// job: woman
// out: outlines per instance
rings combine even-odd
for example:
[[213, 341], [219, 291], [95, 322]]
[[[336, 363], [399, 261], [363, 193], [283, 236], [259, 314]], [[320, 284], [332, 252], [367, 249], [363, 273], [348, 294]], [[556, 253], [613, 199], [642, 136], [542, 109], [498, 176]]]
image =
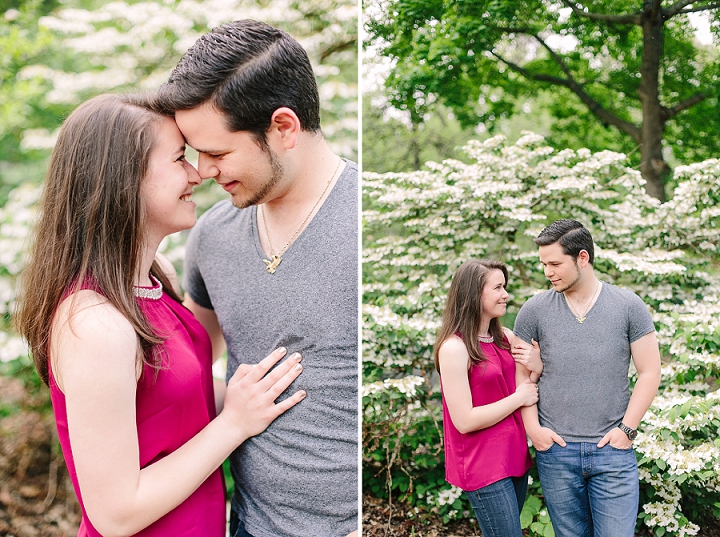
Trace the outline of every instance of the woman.
[[262, 432], [273, 419], [305, 397], [300, 391], [278, 403], [273, 402], [302, 371], [297, 353], [264, 376], [286, 351], [279, 348], [255, 367], [242, 366], [230, 380], [222, 409], [216, 417], [211, 371], [211, 339], [183, 305], [154, 258], [163, 237], [195, 224], [195, 205], [191, 200], [193, 187], [202, 182], [196, 170], [184, 159], [185, 142], [173, 119], [153, 112], [143, 97], [108, 95], [93, 98], [73, 111], [62, 127], [47, 174], [32, 253], [24, 275], [16, 324], [30, 345], [39, 374], [49, 386], [63, 453], [82, 509], [80, 536], [225, 536], [224, 484], [218, 466], [245, 439]]
[[[507, 291], [507, 270], [504, 263], [472, 260], [463, 264], [453, 276], [441, 327], [434, 347], [435, 365], [440, 374], [443, 399], [446, 471], [447, 481], [464, 490], [474, 510], [484, 537], [521, 537], [520, 514], [527, 489], [528, 471], [532, 464], [519, 409], [536, 403], [538, 399], [536, 381], [542, 371], [538, 347], [515, 339], [510, 330], [501, 327], [499, 319], [506, 311]], [[531, 370], [532, 377], [516, 387], [515, 375], [516, 361]], [[513, 359], [511, 345], [517, 358]]]

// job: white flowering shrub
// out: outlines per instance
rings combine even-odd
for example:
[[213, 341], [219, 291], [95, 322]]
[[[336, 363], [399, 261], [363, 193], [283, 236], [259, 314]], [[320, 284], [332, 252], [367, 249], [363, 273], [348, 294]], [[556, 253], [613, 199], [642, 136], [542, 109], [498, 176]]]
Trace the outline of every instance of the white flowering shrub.
[[[260, 20], [285, 30], [298, 40], [307, 51], [318, 79], [324, 132], [336, 153], [357, 160], [357, 4], [350, 0], [272, 0], [158, 0], [131, 3], [121, 1], [102, 3], [97, 10], [65, 8], [50, 16], [41, 17], [38, 26], [56, 38], [59, 52], [42, 63], [31, 63], [18, 71], [16, 83], [39, 79], [48, 88], [39, 106], [51, 110], [72, 108], [89, 97], [103, 92], [130, 89], [154, 89], [164, 82], [183, 53], [203, 34], [224, 23], [243, 18]], [[54, 129], [33, 128], [23, 133], [22, 146], [27, 150], [53, 147]]]
[[0, 371], [14, 371], [32, 362], [27, 353], [27, 345], [11, 330], [11, 316], [15, 303], [15, 284], [17, 276], [21, 272], [28, 232], [35, 219], [34, 207], [39, 197], [39, 190], [36, 185], [27, 184], [12, 191], [6, 204], [0, 208], [0, 313], [3, 321], [0, 325]]
[[[411, 505], [424, 504], [445, 517], [462, 516], [468, 508], [438, 501], [449, 487], [444, 480], [440, 390], [432, 358], [432, 347], [453, 272], [468, 258], [495, 258], [508, 264], [510, 304], [504, 323], [510, 327], [519, 307], [533, 294], [548, 288], [532, 239], [547, 225], [558, 218], [574, 218], [586, 224], [597, 244], [595, 268], [601, 280], [634, 290], [651, 309], [659, 337], [663, 361], [661, 389], [643, 423], [636, 445], [641, 475], [642, 505], [639, 520], [656, 535], [695, 535], [698, 519], [720, 515], [720, 403], [716, 380], [720, 374], [720, 234], [720, 161], [714, 160], [676, 169], [677, 187], [670, 202], [663, 204], [645, 194], [640, 173], [627, 167], [624, 154], [550, 149], [540, 136], [528, 133], [511, 146], [501, 136], [466, 145], [469, 163], [452, 160], [427, 164], [427, 170], [400, 174], [364, 174], [363, 329], [363, 376], [364, 486], [378, 496], [398, 495]], [[549, 534], [546, 512], [536, 498], [528, 498], [522, 524], [534, 535]], [[540, 494], [539, 483], [532, 483], [530, 494]]]

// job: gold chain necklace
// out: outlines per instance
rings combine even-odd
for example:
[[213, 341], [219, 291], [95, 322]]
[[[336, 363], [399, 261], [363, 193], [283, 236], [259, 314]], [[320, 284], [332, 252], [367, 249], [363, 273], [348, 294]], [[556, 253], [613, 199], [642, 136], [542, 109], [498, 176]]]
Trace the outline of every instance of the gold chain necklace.
[[579, 316], [574, 315], [574, 310], [581, 311], [576, 306], [565, 293], [563, 293], [567, 302], [572, 306], [571, 311], [579, 324], [582, 324], [586, 318], [588, 312], [591, 307], [593, 302], [599, 291], [602, 283], [598, 281], [596, 288], [591, 298], [586, 304], [586, 306], [582, 314]]
[[343, 160], [339, 158], [338, 163], [334, 171], [317, 201], [311, 210], [290, 239], [281, 249], [277, 254], [273, 253], [274, 249], [271, 240], [265, 216], [264, 204], [260, 206], [263, 223], [270, 251], [270, 260], [264, 259], [262, 261], [266, 264], [268, 273], [274, 274], [278, 266], [282, 260], [282, 255], [293, 242], [300, 232], [304, 227], [326, 193], [337, 173]]

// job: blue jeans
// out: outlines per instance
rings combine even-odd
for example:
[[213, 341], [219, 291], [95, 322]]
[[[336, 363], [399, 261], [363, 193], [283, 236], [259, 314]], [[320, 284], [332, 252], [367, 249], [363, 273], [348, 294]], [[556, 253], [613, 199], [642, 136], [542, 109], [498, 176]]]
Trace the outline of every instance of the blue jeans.
[[639, 482], [636, 457], [633, 448], [625, 450], [607, 445], [599, 449], [595, 443], [574, 443], [568, 442], [566, 448], [554, 443], [547, 451], [536, 451], [536, 462], [542, 487], [552, 524], [557, 537], [633, 537], [638, 513], [639, 493]]
[[244, 524], [239, 518], [237, 514], [234, 509], [230, 509], [230, 514], [229, 533], [230, 537], [254, 537], [246, 531]]
[[483, 537], [522, 537], [520, 522], [520, 512], [524, 503], [528, 484], [528, 473], [521, 477], [510, 477], [491, 484], [474, 491], [464, 491], [472, 506], [481, 529]]

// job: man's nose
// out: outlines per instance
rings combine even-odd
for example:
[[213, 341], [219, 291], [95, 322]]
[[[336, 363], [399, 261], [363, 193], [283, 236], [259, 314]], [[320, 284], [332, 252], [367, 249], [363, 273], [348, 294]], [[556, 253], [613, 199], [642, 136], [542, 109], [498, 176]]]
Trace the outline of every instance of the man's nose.
[[215, 163], [215, 160], [211, 157], [202, 153], [199, 153], [198, 158], [198, 166], [197, 170], [200, 176], [203, 180], [206, 179], [216, 178], [219, 174], [219, 169]]

